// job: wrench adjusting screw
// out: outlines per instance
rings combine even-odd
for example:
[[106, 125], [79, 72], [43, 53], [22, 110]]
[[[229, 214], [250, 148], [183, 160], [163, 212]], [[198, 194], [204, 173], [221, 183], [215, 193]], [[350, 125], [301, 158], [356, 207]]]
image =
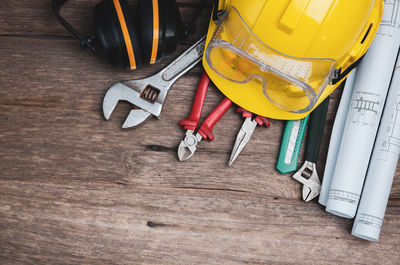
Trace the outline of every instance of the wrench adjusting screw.
[[150, 85], [147, 85], [145, 89], [142, 92], [140, 96], [143, 99], [151, 103], [154, 103], [157, 99], [160, 93], [160, 90], [157, 88]]

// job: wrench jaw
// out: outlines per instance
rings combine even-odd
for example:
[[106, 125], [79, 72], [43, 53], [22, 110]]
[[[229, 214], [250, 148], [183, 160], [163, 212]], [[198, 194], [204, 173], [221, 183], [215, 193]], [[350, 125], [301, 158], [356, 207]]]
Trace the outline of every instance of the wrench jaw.
[[125, 120], [122, 126], [123, 129], [126, 129], [136, 127], [142, 124], [151, 117], [151, 114], [148, 112], [144, 110], [140, 109], [132, 109]]
[[202, 59], [206, 36], [203, 36], [200, 40], [190, 47], [171, 63], [157, 74], [146, 78], [121, 82], [114, 85], [108, 90], [104, 98], [103, 105], [103, 114], [106, 120], [109, 119], [119, 101], [127, 101], [141, 110], [133, 110], [127, 117], [122, 128], [128, 128], [136, 126], [144, 122], [151, 114], [159, 118], [166, 97], [169, 90], [177, 79], [195, 66]]
[[[140, 108], [132, 109], [127, 117], [124, 122], [122, 128], [130, 128], [135, 127], [141, 124], [149, 118], [152, 114], [158, 117], [161, 111], [162, 105], [156, 102], [155, 103], [151, 103], [141, 98], [141, 92], [142, 90], [137, 87], [142, 87], [146, 88], [146, 84], [142, 82], [135, 87], [131, 82], [127, 82], [114, 84], [107, 92], [104, 98], [103, 103], [103, 114], [106, 120], [109, 120], [119, 101], [126, 101]], [[153, 111], [153, 112], [146, 111], [148, 110]]]
[[308, 202], [312, 200], [320, 194], [321, 184], [321, 183], [316, 173], [308, 180], [307, 185], [303, 185], [303, 200], [306, 202]]
[[293, 178], [297, 180], [301, 183], [303, 184], [303, 193], [302, 191], [303, 199], [306, 203], [307, 202], [313, 199], [319, 195], [321, 187], [321, 183], [317, 174], [316, 165], [317, 164], [307, 161], [305, 161], [305, 162], [301, 168], [293, 175]]
[[319, 195], [320, 191], [320, 186], [317, 185], [317, 183], [314, 183], [313, 188], [311, 188], [307, 186], [303, 186], [303, 200], [306, 202], [308, 202], [312, 200]]
[[119, 89], [120, 84], [118, 83], [109, 88], [104, 98], [103, 103], [103, 114], [105, 119], [109, 121], [110, 117], [114, 110], [120, 99], [120, 94], [119, 96], [120, 87]]
[[140, 91], [136, 91], [122, 83], [116, 83], [108, 89], [103, 101], [103, 114], [106, 120], [110, 120], [109, 119], [112, 113], [115, 109], [119, 101], [126, 101], [134, 105], [138, 98], [140, 99]]

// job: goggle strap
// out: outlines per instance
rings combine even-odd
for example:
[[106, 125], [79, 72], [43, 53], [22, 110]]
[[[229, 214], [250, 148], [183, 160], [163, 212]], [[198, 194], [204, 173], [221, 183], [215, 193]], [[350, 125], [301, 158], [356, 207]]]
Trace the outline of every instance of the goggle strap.
[[364, 55], [361, 57], [346, 69], [345, 71], [341, 72], [341, 69], [339, 69], [339, 71], [338, 76], [333, 79], [331, 83], [333, 85], [337, 84], [339, 82], [345, 77], [355, 68], [358, 66], [364, 56]]
[[212, 17], [214, 21], [217, 21], [218, 20], [219, 8], [219, 0], [213, 0], [213, 17]]

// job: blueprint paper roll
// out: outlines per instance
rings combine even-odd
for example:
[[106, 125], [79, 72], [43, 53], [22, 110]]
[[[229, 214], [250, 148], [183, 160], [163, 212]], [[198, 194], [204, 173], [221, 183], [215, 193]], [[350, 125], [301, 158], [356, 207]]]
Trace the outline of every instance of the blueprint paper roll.
[[400, 152], [400, 57], [399, 55], [388, 94], [377, 136], [367, 174], [358, 210], [352, 231], [352, 235], [374, 242], [378, 241], [385, 212]]
[[400, 42], [399, 5], [399, 0], [386, 0], [384, 3], [384, 9], [382, 21], [376, 36], [364, 58], [359, 65], [350, 107], [347, 117], [342, 140], [340, 146], [327, 204], [326, 211], [336, 215], [348, 218], [354, 218], [358, 205], [361, 192], [383, 108], [394, 67]]
[[331, 135], [328, 152], [323, 178], [319, 199], [319, 204], [326, 206], [328, 200], [328, 196], [336, 163], [337, 158], [345, 124], [348, 111], [350, 107], [351, 99], [357, 73], [357, 69], [354, 69], [348, 76], [343, 90], [339, 106], [336, 115]]

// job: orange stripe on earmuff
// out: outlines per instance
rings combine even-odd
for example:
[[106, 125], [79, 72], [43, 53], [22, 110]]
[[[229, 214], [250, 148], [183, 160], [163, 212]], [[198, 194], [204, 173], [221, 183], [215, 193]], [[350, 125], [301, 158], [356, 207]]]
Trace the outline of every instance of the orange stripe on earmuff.
[[158, 51], [159, 33], [159, 15], [158, 0], [152, 0], [153, 12], [153, 39], [151, 56], [150, 60], [150, 64], [154, 64], [156, 61]]
[[113, 0], [113, 1], [117, 14], [119, 20], [123, 35], [128, 55], [130, 64], [130, 69], [136, 69], [136, 64], [132, 44], [129, 33], [124, 16], [119, 0]]

